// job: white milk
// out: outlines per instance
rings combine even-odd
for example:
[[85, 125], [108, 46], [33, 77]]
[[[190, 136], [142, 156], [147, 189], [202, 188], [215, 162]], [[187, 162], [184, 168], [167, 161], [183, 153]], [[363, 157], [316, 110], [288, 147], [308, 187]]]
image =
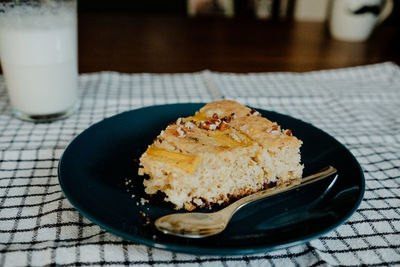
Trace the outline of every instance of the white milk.
[[45, 115], [68, 111], [73, 107], [77, 99], [77, 46], [76, 15], [75, 11], [65, 7], [58, 9], [56, 13], [41, 10], [40, 12], [31, 8], [18, 7], [23, 16], [16, 14], [17, 10], [0, 15], [0, 58], [12, 106], [18, 111], [30, 115]]

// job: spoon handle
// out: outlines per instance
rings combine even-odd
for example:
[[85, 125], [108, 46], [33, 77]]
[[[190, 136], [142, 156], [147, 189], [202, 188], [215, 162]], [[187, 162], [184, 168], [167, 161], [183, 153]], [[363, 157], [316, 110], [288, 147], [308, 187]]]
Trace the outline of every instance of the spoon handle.
[[302, 178], [300, 182], [297, 184], [284, 185], [270, 188], [256, 193], [240, 199], [233, 203], [227, 207], [217, 212], [220, 213], [229, 218], [238, 210], [242, 207], [248, 204], [257, 200], [262, 199], [274, 195], [290, 190], [302, 187], [303, 186], [321, 180], [330, 176], [337, 172], [336, 168], [332, 167], [333, 166], [329, 166], [316, 173], [306, 177]]

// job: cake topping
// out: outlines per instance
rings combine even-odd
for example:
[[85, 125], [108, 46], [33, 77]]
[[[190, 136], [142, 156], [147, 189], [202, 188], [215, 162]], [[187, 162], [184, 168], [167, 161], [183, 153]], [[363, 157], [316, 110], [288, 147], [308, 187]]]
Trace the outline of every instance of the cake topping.
[[222, 131], [223, 131], [230, 128], [229, 122], [231, 122], [231, 121], [235, 115], [233, 112], [230, 116], [226, 116], [220, 119], [216, 113], [215, 112], [212, 116], [212, 118], [208, 120], [204, 120], [200, 121], [199, 127], [203, 129], [209, 130], [213, 131], [218, 129]]
[[193, 121], [189, 121], [185, 123], [185, 127], [189, 129], [192, 129], [196, 127], [196, 125]]
[[223, 131], [230, 128], [229, 124], [224, 121], [223, 120], [219, 126], [219, 128], [222, 132]]
[[292, 136], [292, 130], [290, 129], [288, 129], [284, 131], [285, 134], [289, 136]]
[[217, 118], [211, 118], [210, 120], [206, 121], [201, 121], [200, 124], [200, 128], [208, 130], [213, 130], [211, 131], [218, 129], [219, 125], [221, 124], [221, 120]]
[[260, 117], [261, 115], [259, 112], [254, 109], [251, 109], [250, 112], [251, 115], [255, 116]]
[[273, 125], [266, 130], [266, 132], [271, 133], [276, 133], [280, 132], [279, 126], [275, 124], [276, 125]]
[[176, 133], [178, 137], [183, 137], [187, 134], [186, 133], [185, 129], [184, 129], [180, 127], [179, 126], [176, 130]]
[[227, 123], [230, 123], [232, 119], [235, 119], [236, 117], [235, 113], [231, 113], [231, 115], [223, 117], [222, 120], [223, 121]]
[[159, 137], [158, 137], [154, 139], [153, 143], [160, 143], [161, 144], [162, 143], [162, 139]]

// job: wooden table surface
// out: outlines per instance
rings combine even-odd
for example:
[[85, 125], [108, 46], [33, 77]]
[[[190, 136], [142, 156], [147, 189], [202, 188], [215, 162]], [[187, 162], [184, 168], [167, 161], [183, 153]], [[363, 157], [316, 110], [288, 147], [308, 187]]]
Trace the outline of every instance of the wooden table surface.
[[215, 71], [240, 73], [247, 72], [291, 71], [300, 72], [322, 69], [337, 68], [390, 61], [400, 64], [400, 32], [392, 25], [381, 25], [369, 40], [363, 43], [352, 43], [337, 41], [330, 38], [326, 25], [322, 23], [283, 21], [264, 21], [246, 18], [227, 19], [223, 18], [189, 18], [181, 16], [146, 16], [123, 14], [104, 14], [84, 13], [79, 15], [79, 69], [81, 73], [104, 71], [114, 71], [130, 73], [138, 73], [142, 72], [161, 73], [193, 72], [208, 69]]

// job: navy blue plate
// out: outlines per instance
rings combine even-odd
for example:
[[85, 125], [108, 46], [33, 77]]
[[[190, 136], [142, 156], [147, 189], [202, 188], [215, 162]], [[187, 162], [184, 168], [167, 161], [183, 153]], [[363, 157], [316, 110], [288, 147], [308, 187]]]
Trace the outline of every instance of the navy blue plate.
[[363, 197], [365, 185], [363, 174], [359, 164], [350, 152], [341, 144], [328, 134], [305, 122], [291, 117], [270, 111], [258, 110], [263, 116], [279, 123], [284, 129], [292, 129], [295, 136], [303, 140], [302, 153], [302, 161], [305, 166], [304, 175], [310, 174], [328, 165], [338, 168], [338, 179], [330, 191], [326, 192], [327, 183], [318, 183], [301, 190], [294, 191], [252, 204], [241, 210], [235, 215], [225, 231], [218, 235], [201, 239], [190, 239], [165, 235], [156, 230], [151, 222], [160, 216], [175, 212], [170, 205], [156, 200], [146, 201], [142, 183], [143, 177], [137, 175], [138, 164], [137, 160], [161, 130], [178, 117], [190, 116], [204, 105], [190, 103], [153, 106], [125, 112], [106, 119], [93, 125], [84, 131], [71, 142], [60, 159], [58, 172], [60, 184], [65, 196], [81, 214], [101, 227], [125, 239], [150, 246], [169, 250], [197, 254], [212, 254], [216, 255], [245, 254], [269, 251], [299, 244], [318, 237], [332, 230], [346, 221], [358, 207]]

